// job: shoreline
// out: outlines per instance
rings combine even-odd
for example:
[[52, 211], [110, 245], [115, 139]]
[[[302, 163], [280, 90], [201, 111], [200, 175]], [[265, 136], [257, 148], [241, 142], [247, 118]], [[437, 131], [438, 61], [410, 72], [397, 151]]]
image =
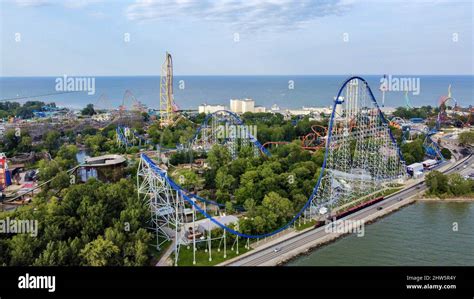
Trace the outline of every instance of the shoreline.
[[[403, 208], [415, 203], [420, 202], [436, 202], [440, 203], [453, 202], [474, 202], [474, 198], [468, 197], [456, 197], [444, 199], [436, 198], [437, 197], [421, 198], [413, 197], [404, 200], [408, 200], [405, 203], [395, 206], [388, 210], [383, 211], [386, 213], [374, 214], [371, 218], [366, 221], [365, 220], [365, 224], [372, 224], [376, 222], [380, 219], [389, 215]], [[288, 266], [288, 263], [300, 257], [309, 255], [313, 252], [319, 248], [332, 244], [341, 239], [350, 235], [350, 233], [345, 233], [339, 234], [330, 235], [317, 242], [306, 247], [298, 252], [293, 253], [292, 257], [287, 257], [281, 260], [274, 264], [274, 266]]]
[[[292, 261], [302, 256], [311, 254], [314, 251], [321, 247], [331, 244], [344, 237], [350, 235], [350, 233], [337, 233], [328, 235], [320, 240], [315, 241], [308, 244], [304, 248], [300, 248], [293, 251], [284, 256], [279, 260], [274, 263], [273, 266], [285, 266]], [[376, 213], [365, 219], [364, 225], [372, 224], [376, 222], [380, 219], [389, 215], [405, 207], [415, 203], [417, 201], [415, 197], [410, 197], [401, 201], [386, 209], [381, 210]], [[264, 266], [270, 266], [269, 264]]]
[[448, 198], [430, 197], [418, 197], [420, 198], [415, 198], [416, 201], [421, 202], [441, 202], [445, 203], [450, 202], [474, 202], [474, 197], [452, 197]]

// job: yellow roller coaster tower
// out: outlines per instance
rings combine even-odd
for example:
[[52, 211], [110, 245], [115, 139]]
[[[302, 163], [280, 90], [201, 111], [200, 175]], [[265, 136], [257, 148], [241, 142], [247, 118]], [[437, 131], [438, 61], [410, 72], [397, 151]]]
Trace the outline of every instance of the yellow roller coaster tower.
[[176, 106], [174, 102], [173, 93], [173, 73], [172, 56], [167, 51], [165, 60], [162, 65], [161, 71], [160, 90], [160, 125], [165, 126], [171, 125], [175, 117], [177, 110]]

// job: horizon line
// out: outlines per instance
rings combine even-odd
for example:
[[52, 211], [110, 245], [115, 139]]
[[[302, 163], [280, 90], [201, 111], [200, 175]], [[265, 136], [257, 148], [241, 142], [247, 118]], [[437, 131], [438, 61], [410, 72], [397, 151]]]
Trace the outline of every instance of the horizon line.
[[[174, 74], [175, 77], [267, 77], [298, 76], [302, 77], [305, 76], [352, 76], [356, 74], [354, 74]], [[0, 75], [0, 78], [56, 78], [65, 76], [70, 77], [160, 77], [160, 74], [150, 75], [73, 75], [63, 74], [59, 76], [51, 75], [19, 75], [8, 76]], [[386, 75], [399, 76], [462, 76], [474, 76], [474, 74], [428, 74], [394, 73], [384, 73], [386, 74], [378, 73], [377, 74], [371, 73], [367, 73], [365, 74], [358, 74], [356, 75], [363, 76], [382, 76]]]

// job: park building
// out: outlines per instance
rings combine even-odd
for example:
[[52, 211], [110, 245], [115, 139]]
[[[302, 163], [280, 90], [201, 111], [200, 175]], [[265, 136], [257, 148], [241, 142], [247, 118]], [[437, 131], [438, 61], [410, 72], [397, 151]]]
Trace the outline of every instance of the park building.
[[79, 177], [82, 182], [86, 182], [90, 178], [95, 178], [101, 181], [106, 182], [115, 182], [120, 180], [124, 175], [124, 169], [126, 165], [126, 160], [123, 156], [114, 154], [109, 154], [111, 155], [106, 155], [95, 157], [86, 158], [84, 163], [80, 165], [78, 172]]
[[246, 98], [248, 99], [231, 99], [230, 102], [230, 108], [232, 112], [237, 113], [255, 112], [255, 101], [252, 99]]

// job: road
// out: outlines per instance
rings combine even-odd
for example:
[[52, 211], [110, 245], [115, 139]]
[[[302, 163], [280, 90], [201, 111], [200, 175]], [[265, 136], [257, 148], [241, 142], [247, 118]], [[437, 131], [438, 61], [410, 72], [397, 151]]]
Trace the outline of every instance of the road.
[[[229, 266], [257, 266], [267, 264], [273, 260], [278, 260], [284, 255], [308, 243], [317, 241], [319, 239], [329, 236], [330, 233], [325, 232], [324, 226], [311, 230], [296, 236], [290, 238], [264, 249], [256, 251], [229, 264]], [[421, 182], [384, 199], [384, 200], [357, 212], [341, 219], [346, 220], [361, 220], [366, 218], [376, 212], [378, 207], [385, 209], [393, 205], [406, 198], [408, 198], [426, 189], [425, 182]], [[444, 171], [445, 175], [454, 172], [460, 172], [464, 175], [473, 170], [470, 166], [474, 164], [474, 156], [470, 155], [469, 157]], [[279, 251], [275, 252], [275, 248], [279, 248]], [[463, 165], [467, 165], [466, 169]]]

